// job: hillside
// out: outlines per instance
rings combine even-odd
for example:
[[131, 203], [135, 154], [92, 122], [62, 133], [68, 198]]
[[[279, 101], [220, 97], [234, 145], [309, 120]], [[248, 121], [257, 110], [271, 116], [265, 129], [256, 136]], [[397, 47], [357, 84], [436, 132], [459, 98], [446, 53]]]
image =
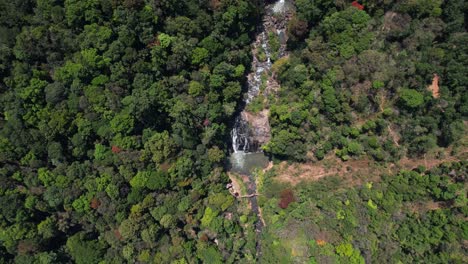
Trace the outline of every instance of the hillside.
[[76, 263], [80, 264], [149, 263], [468, 263], [467, 191], [468, 59], [468, 4], [463, 0], [276, 0], [0, 0], [0, 263]]

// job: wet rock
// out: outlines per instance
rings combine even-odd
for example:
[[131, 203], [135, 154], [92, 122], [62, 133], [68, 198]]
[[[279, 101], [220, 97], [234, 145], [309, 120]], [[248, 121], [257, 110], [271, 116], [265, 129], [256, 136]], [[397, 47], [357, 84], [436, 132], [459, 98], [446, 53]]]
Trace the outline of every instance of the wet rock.
[[[272, 31], [278, 35], [280, 46], [275, 58], [287, 56], [287, 29], [288, 21], [293, 17], [294, 7], [290, 1], [284, 0], [280, 0], [274, 4], [267, 6], [267, 13], [264, 18], [261, 30], [252, 46], [253, 57], [251, 73], [247, 76], [248, 82], [248, 90], [245, 99], [247, 105], [260, 96], [266, 98], [270, 95], [276, 94], [279, 89], [279, 85], [274, 74], [271, 73], [272, 63], [272, 59], [268, 36]], [[237, 118], [233, 129], [231, 132], [234, 152], [242, 151], [247, 152], [257, 152], [261, 151], [261, 147], [271, 140], [271, 131], [268, 119], [269, 109], [264, 109], [257, 113], [248, 112], [244, 110]]]
[[241, 114], [243, 119], [248, 123], [250, 130], [250, 140], [253, 146], [258, 150], [271, 139], [271, 130], [268, 118], [269, 113], [269, 109], [264, 109], [258, 113], [242, 112]]
[[271, 137], [271, 131], [268, 119], [269, 111], [268, 109], [264, 109], [258, 113], [253, 113], [245, 111], [241, 112], [240, 116], [232, 133], [234, 146], [234, 151], [256, 152], [261, 151], [261, 147], [269, 141]]

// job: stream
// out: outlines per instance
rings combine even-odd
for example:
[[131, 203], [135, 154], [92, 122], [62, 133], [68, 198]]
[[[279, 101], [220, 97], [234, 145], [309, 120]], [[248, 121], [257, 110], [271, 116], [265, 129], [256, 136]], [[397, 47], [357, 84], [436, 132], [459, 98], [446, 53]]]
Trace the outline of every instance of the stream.
[[[252, 212], [257, 216], [257, 220], [255, 224], [256, 240], [256, 257], [258, 261], [261, 257], [261, 249], [260, 238], [263, 227], [257, 199], [257, 187], [256, 178], [254, 172], [257, 169], [264, 169], [268, 164], [269, 160], [264, 154], [261, 147], [269, 141], [271, 137], [270, 125], [268, 121], [269, 109], [264, 109], [256, 114], [248, 111], [250, 103], [260, 100], [266, 100], [266, 96], [276, 92], [279, 86], [271, 72], [273, 58], [272, 53], [276, 53], [276, 60], [286, 55], [286, 29], [292, 8], [292, 4], [285, 0], [280, 0], [275, 3], [265, 7], [265, 13], [262, 25], [259, 29], [255, 42], [252, 45], [252, 50], [253, 58], [251, 71], [248, 75], [248, 84], [247, 91], [244, 98], [245, 107], [236, 118], [231, 134], [233, 152], [230, 157], [230, 171], [243, 175], [247, 175], [249, 180], [245, 183], [247, 187], [247, 195], [250, 196], [249, 201]], [[278, 50], [272, 51], [270, 45], [269, 41], [271, 34], [275, 34], [280, 44]]]

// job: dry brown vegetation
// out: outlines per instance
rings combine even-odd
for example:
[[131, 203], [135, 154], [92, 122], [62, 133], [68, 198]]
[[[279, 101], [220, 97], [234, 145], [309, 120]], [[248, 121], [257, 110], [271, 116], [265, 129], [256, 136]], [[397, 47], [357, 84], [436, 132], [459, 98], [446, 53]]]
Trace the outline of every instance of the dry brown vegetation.
[[428, 202], [423, 202], [409, 203], [408, 206], [411, 212], [416, 213], [421, 213], [429, 211], [437, 210], [437, 209], [450, 207], [450, 203], [446, 202], [426, 201]]
[[368, 160], [355, 160], [344, 162], [332, 156], [328, 156], [322, 161], [314, 163], [306, 163], [302, 164], [298, 163], [288, 164], [287, 162], [283, 162], [276, 166], [277, 172], [276, 179], [282, 182], [289, 183], [294, 186], [303, 181], [315, 181], [327, 176], [339, 175], [340, 176], [346, 176], [346, 178], [352, 178], [350, 176], [358, 172], [368, 174], [372, 172], [374, 168], [373, 168]]
[[376, 180], [383, 174], [391, 174], [395, 173], [399, 170], [404, 169], [409, 170], [417, 168], [419, 166], [423, 166], [429, 169], [446, 162], [453, 162], [466, 160], [467, 149], [462, 151], [456, 156], [449, 155], [451, 150], [448, 148], [442, 158], [430, 157], [417, 159], [401, 158], [398, 162], [382, 164], [366, 158], [344, 162], [332, 155], [327, 156], [324, 160], [313, 163], [294, 163], [290, 164], [283, 162], [275, 166], [276, 172], [276, 179], [281, 182], [288, 183], [294, 186], [305, 181], [315, 181], [327, 176], [338, 176], [352, 185], [362, 184], [365, 177], [365, 181]]

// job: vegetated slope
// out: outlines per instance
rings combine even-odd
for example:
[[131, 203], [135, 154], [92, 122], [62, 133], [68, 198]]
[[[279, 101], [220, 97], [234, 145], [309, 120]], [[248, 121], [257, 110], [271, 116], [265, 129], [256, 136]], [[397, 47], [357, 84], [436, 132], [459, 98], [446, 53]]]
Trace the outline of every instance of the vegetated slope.
[[[259, 203], [266, 223], [262, 243], [263, 263], [466, 263], [467, 168], [466, 159], [466, 119], [468, 112], [468, 56], [465, 14], [468, 7], [464, 1], [359, 1], [361, 5], [347, 1], [317, 1], [295, 0], [297, 11], [288, 26], [290, 56], [276, 61], [273, 68], [281, 86], [275, 100], [270, 101], [272, 140], [264, 149], [276, 160], [286, 161], [289, 166], [277, 165], [261, 176]], [[438, 94], [428, 88], [437, 75]], [[407, 167], [411, 169], [396, 171], [395, 167]], [[424, 168], [425, 161], [430, 170]]]
[[[264, 149], [276, 158], [301, 161], [322, 159], [328, 153], [333, 152], [344, 161], [365, 154], [378, 161], [395, 161], [405, 156], [417, 157], [440, 147], [445, 147], [459, 140], [466, 130], [463, 120], [467, 117], [468, 95], [466, 88], [468, 84], [468, 57], [466, 23], [464, 16], [467, 8], [466, 3], [458, 0], [442, 1], [362, 1], [365, 10], [360, 10], [347, 1], [313, 1], [297, 0], [297, 13], [291, 20], [288, 27], [290, 56], [277, 61], [273, 67], [281, 86], [276, 102], [270, 102], [272, 139]], [[434, 74], [438, 76], [439, 95], [434, 97], [427, 87], [433, 82]]]
[[[249, 46], [259, 20], [260, 1], [172, 1], [136, 0], [116, 1], [106, 0], [2, 1], [0, 8], [0, 262], [33, 263], [99, 263], [152, 262], [156, 263], [239, 262], [247, 256], [253, 256], [255, 248], [246, 246], [242, 229], [239, 224], [233, 197], [224, 188], [227, 178], [222, 171], [228, 135], [227, 125], [241, 100], [241, 89], [251, 58]], [[225, 217], [227, 211], [233, 211], [235, 216]]]
[[[271, 263], [276, 259], [280, 263], [403, 263], [466, 263], [466, 240], [468, 239], [466, 217], [468, 210], [466, 194], [467, 190], [467, 162], [456, 162], [445, 164], [426, 172], [423, 167], [413, 171], [403, 170], [396, 174], [384, 176], [379, 182], [370, 182], [357, 186], [349, 185], [339, 177], [327, 177], [315, 182], [303, 183], [294, 187], [288, 186], [274, 180], [274, 172], [266, 173], [263, 187], [264, 195], [260, 202], [266, 225], [262, 242], [264, 262]], [[294, 198], [286, 200], [285, 192]], [[290, 202], [284, 207], [286, 201]]]

